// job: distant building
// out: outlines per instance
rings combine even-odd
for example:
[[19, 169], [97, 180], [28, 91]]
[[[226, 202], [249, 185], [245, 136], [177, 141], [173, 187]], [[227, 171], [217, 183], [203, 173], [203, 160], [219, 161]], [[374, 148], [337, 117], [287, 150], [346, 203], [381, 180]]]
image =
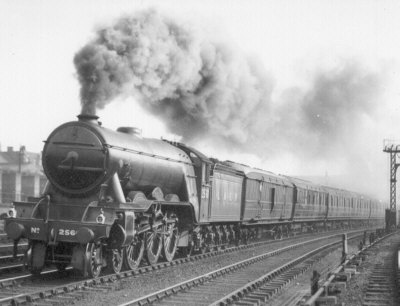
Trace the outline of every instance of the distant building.
[[21, 146], [19, 150], [14, 150], [13, 147], [7, 147], [7, 151], [0, 151], [0, 203], [10, 203], [14, 201], [25, 201], [29, 197], [39, 197], [47, 181], [44, 175], [41, 160], [41, 153], [37, 153], [27, 152], [25, 146]]

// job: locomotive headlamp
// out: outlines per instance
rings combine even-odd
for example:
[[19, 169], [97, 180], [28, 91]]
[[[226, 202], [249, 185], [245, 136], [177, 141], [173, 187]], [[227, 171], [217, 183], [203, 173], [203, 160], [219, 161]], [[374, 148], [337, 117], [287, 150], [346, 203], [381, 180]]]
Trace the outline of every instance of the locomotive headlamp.
[[104, 224], [105, 220], [105, 218], [103, 210], [101, 210], [100, 213], [96, 218], [96, 222], [99, 224]]
[[15, 208], [12, 208], [7, 212], [8, 216], [8, 217], [13, 218], [15, 218], [17, 216], [17, 212], [16, 212]]

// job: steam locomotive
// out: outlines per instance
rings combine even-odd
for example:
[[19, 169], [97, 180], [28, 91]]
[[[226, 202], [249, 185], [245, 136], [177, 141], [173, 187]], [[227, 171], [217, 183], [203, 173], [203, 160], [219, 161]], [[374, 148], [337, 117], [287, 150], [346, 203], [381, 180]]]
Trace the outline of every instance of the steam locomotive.
[[42, 197], [30, 202], [16, 202], [7, 219], [5, 228], [8, 235], [17, 245], [20, 238], [28, 238], [29, 247], [26, 253], [26, 263], [31, 273], [38, 275], [47, 264], [53, 264], [61, 271], [69, 265], [78, 270], [86, 277], [97, 277], [104, 268], [116, 272], [126, 269], [136, 269], [144, 256], [149, 264], [155, 264], [161, 258], [171, 262], [178, 251], [186, 254], [194, 251], [205, 252], [209, 249], [246, 242], [250, 239], [268, 235], [275, 238], [296, 233], [346, 227], [374, 225], [383, 220], [384, 208], [379, 202], [360, 194], [318, 185], [298, 179], [280, 175], [228, 161], [223, 162], [209, 158], [185, 144], [153, 139], [142, 138], [134, 128], [124, 127], [114, 131], [103, 127], [96, 116], [78, 115], [79, 120], [63, 124], [54, 130], [45, 142], [43, 153], [43, 167], [49, 182]]

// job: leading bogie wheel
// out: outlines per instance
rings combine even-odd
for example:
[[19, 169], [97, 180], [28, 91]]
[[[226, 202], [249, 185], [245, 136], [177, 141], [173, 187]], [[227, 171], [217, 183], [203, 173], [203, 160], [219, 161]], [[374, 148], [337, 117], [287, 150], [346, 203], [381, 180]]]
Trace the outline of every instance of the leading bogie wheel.
[[172, 261], [175, 255], [177, 248], [179, 237], [179, 232], [176, 223], [170, 223], [165, 225], [165, 229], [163, 237], [163, 256], [168, 262]]
[[139, 235], [136, 235], [132, 243], [124, 248], [124, 256], [123, 260], [125, 269], [130, 270], [137, 269], [139, 266], [143, 257], [145, 247], [145, 243], [144, 239], [143, 234]]
[[87, 273], [90, 278], [96, 278], [100, 275], [102, 268], [101, 247], [97, 246], [93, 243], [88, 243], [86, 249], [86, 269]]
[[146, 259], [148, 263], [148, 264], [153, 265], [157, 263], [160, 256], [163, 244], [162, 233], [161, 235], [160, 228], [158, 228], [151, 231], [147, 232], [146, 233], [146, 240], [145, 244], [146, 254]]
[[119, 273], [121, 270], [123, 265], [124, 251], [121, 247], [120, 249], [110, 249], [107, 253], [107, 270], [112, 273]]

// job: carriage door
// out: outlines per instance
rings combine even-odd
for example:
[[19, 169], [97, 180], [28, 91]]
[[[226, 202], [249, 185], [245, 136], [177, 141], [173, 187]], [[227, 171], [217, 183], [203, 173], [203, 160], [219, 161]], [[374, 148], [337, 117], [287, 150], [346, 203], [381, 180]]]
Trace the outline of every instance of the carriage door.
[[257, 197], [257, 213], [256, 217], [259, 218], [263, 217], [262, 216], [263, 204], [262, 200], [262, 196], [263, 188], [265, 188], [265, 186], [263, 186], [263, 182], [261, 181], [257, 181], [258, 185], [259, 185]]
[[287, 212], [287, 206], [288, 190], [287, 186], [282, 185], [281, 190], [282, 193], [283, 191], [282, 200], [283, 200], [281, 212], [280, 216], [280, 220], [284, 220], [286, 216]]

